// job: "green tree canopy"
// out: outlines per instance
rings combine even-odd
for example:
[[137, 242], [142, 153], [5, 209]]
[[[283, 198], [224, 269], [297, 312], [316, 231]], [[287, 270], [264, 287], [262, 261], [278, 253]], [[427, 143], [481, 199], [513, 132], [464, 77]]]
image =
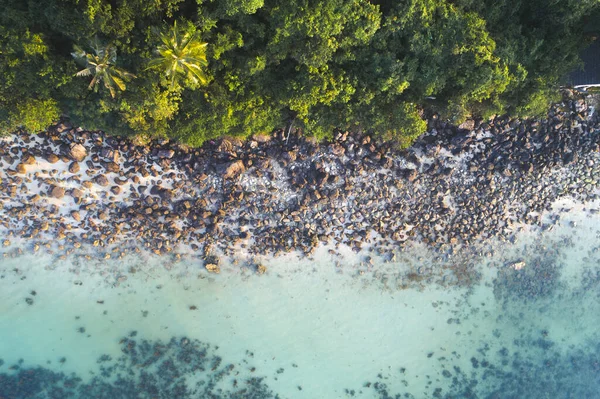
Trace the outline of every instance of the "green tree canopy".
[[[50, 120], [37, 111], [32, 113], [33, 119], [24, 114], [24, 104], [55, 104], [53, 115], [59, 110], [83, 126], [122, 134], [167, 135], [194, 145], [221, 135], [244, 136], [254, 133], [266, 133], [291, 123], [310, 135], [327, 136], [335, 129], [362, 129], [407, 145], [426, 128], [420, 116], [425, 108], [439, 112], [444, 119], [459, 122], [468, 116], [488, 117], [494, 114], [531, 115], [542, 113], [554, 98], [561, 78], [578, 64], [578, 52], [587, 44], [583, 29], [585, 18], [599, 10], [600, 0], [300, 0], [296, 1], [278, 0], [93, 0], [0, 0], [0, 123], [8, 130], [18, 119]], [[70, 54], [75, 44], [91, 42], [97, 37], [112, 47], [75, 51], [85, 68], [80, 74], [90, 76], [92, 89], [104, 84], [108, 90], [87, 91], [75, 76], [76, 70]], [[135, 72], [137, 78], [124, 86], [130, 75], [127, 71]]]

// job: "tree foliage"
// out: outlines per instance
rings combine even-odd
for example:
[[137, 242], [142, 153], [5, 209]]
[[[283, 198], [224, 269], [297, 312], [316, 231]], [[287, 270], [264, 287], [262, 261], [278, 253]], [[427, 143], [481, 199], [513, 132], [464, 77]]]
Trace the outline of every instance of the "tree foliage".
[[[583, 28], [585, 18], [599, 9], [599, 0], [287, 0], [89, 0], [0, 0], [0, 121], [3, 130], [24, 126], [33, 130], [63, 113], [83, 126], [117, 133], [172, 137], [193, 145], [221, 135], [240, 136], [268, 132], [287, 125], [302, 129], [304, 133], [321, 137], [330, 135], [336, 129], [361, 129], [408, 146], [426, 127], [420, 116], [426, 107], [457, 123], [469, 116], [488, 117], [495, 114], [532, 115], [544, 112], [561, 78], [578, 63], [578, 53], [586, 43]], [[84, 69], [79, 75], [89, 75], [89, 84], [75, 77], [78, 66], [70, 54], [75, 45], [91, 43], [97, 38], [110, 47], [94, 46], [91, 52], [75, 49]], [[94, 89], [103, 84], [108, 90], [87, 91], [88, 84]]]
[[77, 45], [74, 46], [74, 52], [71, 54], [76, 61], [84, 65], [84, 69], [77, 72], [75, 76], [82, 77], [93, 76], [88, 88], [97, 91], [100, 83], [103, 83], [104, 87], [109, 90], [111, 97], [115, 98], [116, 90], [126, 91], [126, 86], [125, 81], [133, 78], [136, 76], [121, 69], [116, 66], [117, 55], [115, 47], [110, 45], [102, 46], [96, 41], [92, 46], [93, 54], [85, 51]]

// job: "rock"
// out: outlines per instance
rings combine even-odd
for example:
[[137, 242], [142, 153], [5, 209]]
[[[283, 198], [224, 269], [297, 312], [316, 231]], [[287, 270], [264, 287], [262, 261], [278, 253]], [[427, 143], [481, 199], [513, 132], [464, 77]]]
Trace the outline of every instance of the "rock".
[[102, 148], [100, 152], [100, 156], [112, 162], [119, 162], [119, 153], [111, 148]]
[[74, 161], [69, 165], [68, 169], [70, 173], [78, 173], [80, 170], [80, 166], [78, 162]]
[[207, 263], [205, 266], [206, 270], [211, 273], [219, 274], [220, 272], [220, 268], [217, 264], [211, 263]]
[[516, 270], [520, 270], [527, 265], [526, 264], [524, 261], [518, 261], [510, 264], [509, 266]]
[[108, 162], [104, 165], [105, 167], [105, 169], [109, 172], [115, 173], [119, 173], [120, 171], [120, 167], [117, 163], [113, 162]]
[[231, 162], [223, 164], [217, 165], [217, 172], [222, 175], [223, 179], [230, 179], [241, 174], [245, 172], [245, 167], [242, 160]]
[[407, 169], [405, 172], [405, 177], [408, 181], [412, 182], [413, 181], [417, 178], [418, 174], [418, 171], [415, 169]]
[[157, 155], [158, 155], [159, 158], [165, 158], [170, 159], [175, 155], [175, 151], [171, 149], [167, 149], [163, 150], [159, 150]]
[[79, 189], [75, 188], [71, 190], [70, 193], [71, 196], [76, 199], [82, 198], [84, 195], [83, 191]]
[[110, 190], [114, 195], [119, 195], [121, 192], [121, 188], [118, 186], [112, 186]]
[[70, 214], [73, 219], [79, 222], [81, 220], [81, 216], [79, 212], [80, 211], [72, 210]]
[[56, 128], [57, 132], [61, 133], [68, 130], [72, 128], [72, 126], [70, 122], [66, 121], [67, 122], [62, 122], [57, 125], [56, 124]]
[[109, 182], [105, 175], [101, 174], [97, 176], [96, 176], [95, 180], [96, 184], [101, 185], [99, 186], [105, 187], [109, 185]]
[[259, 264], [256, 269], [257, 274], [261, 275], [266, 273], [267, 269], [265, 265]]
[[475, 121], [472, 119], [468, 119], [458, 126], [460, 130], [461, 129], [462, 129], [470, 131], [474, 130], [475, 126]]
[[26, 165], [31, 165], [35, 164], [36, 160], [35, 156], [31, 155], [33, 154], [26, 153], [28, 154], [24, 154], [21, 160], [22, 163]]
[[283, 153], [283, 158], [291, 162], [292, 162], [296, 161], [297, 157], [297, 152], [295, 151], [287, 151]]
[[114, 180], [115, 184], [119, 185], [119, 186], [123, 185], [127, 183], [127, 179], [122, 179], [118, 177], [115, 177]]
[[336, 156], [340, 156], [344, 155], [345, 151], [344, 147], [342, 145], [338, 144], [330, 144], [329, 147], [331, 153]]
[[77, 143], [72, 143], [70, 146], [68, 153], [69, 158], [76, 162], [82, 162], [87, 156], [87, 151], [85, 147], [81, 144]]
[[46, 154], [45, 160], [46, 158], [46, 161], [52, 164], [53, 164], [59, 161], [59, 157], [55, 154], [51, 153], [47, 155]]
[[172, 201], [174, 194], [173, 190], [167, 189], [161, 189], [159, 193], [159, 195], [163, 200], [168, 201]]
[[50, 195], [54, 198], [60, 199], [64, 197], [65, 193], [65, 189], [59, 186], [52, 186], [51, 190], [50, 191]]
[[267, 135], [258, 134], [258, 135], [251, 136], [253, 140], [259, 143], [266, 143], [270, 141], [271, 141], [271, 136]]
[[17, 173], [21, 174], [25, 174], [26, 172], [26, 168], [24, 164], [23, 163], [19, 163], [16, 167], [16, 169]]

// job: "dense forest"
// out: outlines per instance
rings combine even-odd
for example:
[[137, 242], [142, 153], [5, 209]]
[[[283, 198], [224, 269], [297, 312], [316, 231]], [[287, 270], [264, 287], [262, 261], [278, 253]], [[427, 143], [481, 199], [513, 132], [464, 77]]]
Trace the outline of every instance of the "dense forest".
[[533, 115], [542, 114], [556, 97], [559, 80], [577, 65], [579, 52], [591, 39], [583, 33], [585, 21], [598, 10], [600, 0], [152, 0], [0, 0], [0, 131], [7, 132], [22, 128], [32, 131], [41, 130], [64, 115], [75, 124], [116, 134], [172, 138], [194, 146], [208, 139], [225, 135], [242, 137], [283, 127], [301, 128], [304, 134], [325, 137], [337, 129], [363, 129], [406, 146], [425, 129], [423, 110], [434, 110], [449, 121], [459, 122], [469, 117], [487, 118], [494, 114]]

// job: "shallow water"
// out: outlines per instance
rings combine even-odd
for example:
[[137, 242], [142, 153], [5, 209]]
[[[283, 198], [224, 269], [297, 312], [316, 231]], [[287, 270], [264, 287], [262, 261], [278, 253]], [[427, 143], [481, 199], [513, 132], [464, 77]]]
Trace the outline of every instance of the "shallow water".
[[[365, 255], [347, 256], [341, 262], [321, 247], [312, 260], [299, 260], [294, 256], [264, 260], [268, 271], [264, 276], [234, 264], [224, 264], [220, 275], [208, 274], [193, 255], [179, 262], [134, 254], [121, 260], [56, 259], [54, 255], [38, 254], [2, 260], [0, 272], [0, 398], [183, 398], [187, 397], [376, 398], [400, 397], [555, 398], [600, 398], [600, 288], [599, 217], [577, 207], [566, 214], [550, 232], [524, 230], [516, 244], [494, 244], [493, 253], [467, 257], [457, 253], [450, 265], [469, 262], [474, 283], [467, 285], [440, 285], [434, 256], [421, 247], [399, 254], [396, 262], [384, 263], [374, 256], [374, 266], [359, 264]], [[518, 260], [526, 263], [517, 271], [513, 265]]]

